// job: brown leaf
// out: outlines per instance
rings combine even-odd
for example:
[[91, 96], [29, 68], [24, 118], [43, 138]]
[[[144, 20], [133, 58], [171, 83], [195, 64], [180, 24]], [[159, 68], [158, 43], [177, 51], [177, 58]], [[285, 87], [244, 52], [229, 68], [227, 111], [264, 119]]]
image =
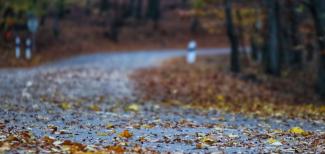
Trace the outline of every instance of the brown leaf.
[[130, 138], [134, 135], [132, 133], [127, 130], [125, 130], [118, 135], [121, 137], [126, 138]]

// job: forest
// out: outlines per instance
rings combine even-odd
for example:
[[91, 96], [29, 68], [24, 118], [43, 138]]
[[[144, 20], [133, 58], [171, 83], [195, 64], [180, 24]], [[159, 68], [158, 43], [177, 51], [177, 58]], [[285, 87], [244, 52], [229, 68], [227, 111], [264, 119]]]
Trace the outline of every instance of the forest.
[[305, 153], [325, 153], [325, 0], [0, 0], [0, 153], [69, 153], [73, 154], [106, 153]]
[[[281, 1], [277, 0], [267, 1], [241, 0], [191, 0], [168, 1], [150, 0], [146, 1], [142, 0], [98, 0], [94, 1], [88, 0], [77, 1], [73, 0], [12, 0], [10, 1], [2, 0], [0, 10], [1, 39], [0, 41], [2, 48], [12, 48], [14, 45], [14, 41], [15, 36], [21, 35], [22, 37], [36, 39], [35, 48], [51, 45], [58, 41], [62, 32], [60, 22], [64, 20], [76, 20], [73, 22], [81, 22], [76, 19], [79, 15], [82, 22], [98, 25], [105, 30], [101, 30], [102, 36], [114, 42], [118, 42], [123, 27], [137, 27], [152, 22], [152, 28], [148, 33], [153, 33], [158, 30], [161, 35], [168, 35], [169, 28], [164, 29], [159, 27], [160, 21], [164, 24], [164, 16], [169, 12], [177, 12], [177, 18], [186, 18], [190, 20], [183, 23], [186, 27], [185, 33], [188, 37], [192, 37], [196, 35], [206, 35], [206, 33], [219, 33], [220, 29], [227, 29], [227, 33], [223, 37], [228, 35], [232, 51], [231, 54], [231, 70], [234, 72], [239, 72], [241, 67], [245, 67], [240, 63], [241, 59], [258, 62], [265, 72], [272, 75], [280, 76], [286, 71], [293, 69], [297, 71], [302, 70], [314, 70], [310, 75], [314, 77], [317, 82], [315, 86], [319, 94], [324, 97], [325, 95], [325, 64], [323, 55], [324, 49], [324, 2], [321, 0], [289, 0]], [[38, 25], [35, 31], [41, 32], [33, 33], [27, 25], [28, 21], [36, 17]], [[171, 25], [170, 30], [178, 27]], [[42, 31], [42, 27], [47, 27], [46, 31]], [[180, 22], [173, 20], [169, 22]]]

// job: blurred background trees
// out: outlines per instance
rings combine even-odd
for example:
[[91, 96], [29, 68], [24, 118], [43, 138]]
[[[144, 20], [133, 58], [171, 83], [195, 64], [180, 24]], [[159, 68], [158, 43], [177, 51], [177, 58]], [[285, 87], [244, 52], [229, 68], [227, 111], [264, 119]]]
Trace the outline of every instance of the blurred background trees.
[[[132, 42], [136, 40], [152, 40], [156, 37], [160, 42], [161, 46], [165, 46], [175, 38], [187, 41], [194, 38], [202, 43], [206, 42], [205, 38], [209, 38], [210, 43], [219, 44], [210, 38], [229, 38], [230, 46], [232, 50], [230, 63], [232, 72], [237, 72], [251, 64], [257, 65], [267, 74], [282, 77], [291, 71], [303, 72], [307, 70], [321, 96], [325, 96], [325, 41], [324, 37], [325, 17], [325, 1], [321, 0], [9, 0], [0, 0], [0, 47], [9, 48], [13, 46], [14, 26], [20, 23], [27, 24], [23, 16], [34, 15], [39, 19], [41, 24], [37, 35], [38, 39], [37, 44], [41, 49], [46, 50], [52, 45], [65, 44], [69, 45], [80, 43], [78, 50], [82, 50], [85, 41], [96, 38], [106, 42], [124, 44], [128, 38]], [[246, 51], [250, 47], [250, 54]]]
[[[324, 73], [325, 68], [324, 61], [324, 21], [324, 1], [320, 0], [275, 0], [253, 1], [243, 1], [237, 0], [231, 5], [231, 0], [224, 0], [225, 5], [226, 27], [228, 30], [228, 35], [232, 49], [232, 55], [237, 55], [239, 48], [238, 44], [245, 38], [244, 42], [250, 41], [251, 47], [251, 61], [261, 66], [265, 73], [281, 77], [286, 75], [288, 71], [293, 70], [297, 72], [302, 72], [307, 69], [311, 69], [307, 75], [312, 76], [316, 78], [315, 86], [321, 97], [324, 97], [325, 83]], [[238, 73], [238, 62], [242, 67], [246, 67], [243, 61], [246, 57], [244, 52], [240, 52], [240, 60], [231, 56], [230, 67], [233, 72]], [[244, 20], [250, 24], [243, 26], [241, 14], [233, 14], [237, 11], [243, 12]], [[206, 2], [212, 4], [220, 3], [220, 1], [211, 1]], [[245, 13], [245, 9], [250, 10]]]

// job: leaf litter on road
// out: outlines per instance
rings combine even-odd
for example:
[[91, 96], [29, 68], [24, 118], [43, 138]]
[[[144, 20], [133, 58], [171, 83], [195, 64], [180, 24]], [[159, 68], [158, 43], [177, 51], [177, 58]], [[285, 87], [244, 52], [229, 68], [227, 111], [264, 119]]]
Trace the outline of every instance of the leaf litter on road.
[[[0, 122], [0, 149], [14, 153], [19, 151], [53, 153], [108, 153], [113, 152], [117, 153], [132, 152], [136, 153], [153, 152], [183, 152], [188, 153], [192, 152], [205, 153], [220, 151], [225, 153], [244, 152], [250, 153], [295, 152], [324, 152], [325, 139], [322, 107], [308, 104], [298, 107], [286, 102], [293, 99], [288, 96], [279, 96], [273, 91], [267, 88], [258, 86], [254, 83], [248, 83], [228, 73], [219, 65], [215, 64], [213, 59], [203, 59], [196, 65], [188, 66], [181, 62], [173, 62], [163, 67], [140, 71], [135, 73], [149, 73], [149, 77], [145, 75], [140, 78], [146, 81], [145, 85], [150, 87], [138, 87], [139, 92], [148, 90], [151, 94], [135, 100], [123, 98], [119, 100], [109, 98], [115, 93], [106, 93], [102, 91], [96, 91], [96, 95], [86, 96], [75, 95], [81, 89], [74, 89], [70, 87], [84, 88], [88, 86], [76, 86], [72, 84], [82, 85], [88, 78], [97, 78], [99, 83], [107, 78], [106, 73], [79, 69], [66, 70], [61, 72], [46, 73], [46, 80], [41, 80], [37, 83], [33, 82], [28, 91], [31, 95], [26, 102], [8, 103], [12, 100], [5, 96], [1, 96], [5, 102], [1, 104], [0, 113], [4, 120]], [[60, 86], [52, 95], [38, 95], [33, 89], [48, 86], [48, 79], [51, 87]], [[30, 108], [30, 102], [37, 104], [38, 108]], [[285, 103], [280, 104], [276, 102], [284, 99]], [[97, 88], [104, 88], [95, 83]], [[136, 79], [140, 84], [144, 83]]]

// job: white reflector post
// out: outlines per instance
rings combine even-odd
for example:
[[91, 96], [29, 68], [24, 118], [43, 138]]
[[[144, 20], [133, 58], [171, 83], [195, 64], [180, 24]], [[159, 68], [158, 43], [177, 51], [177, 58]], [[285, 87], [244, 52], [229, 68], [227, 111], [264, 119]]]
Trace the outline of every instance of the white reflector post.
[[187, 63], [191, 64], [195, 63], [196, 59], [196, 51], [197, 45], [195, 41], [193, 40], [189, 42], [188, 46], [187, 59]]
[[30, 38], [27, 38], [26, 40], [26, 44], [25, 55], [26, 59], [30, 60], [32, 55], [31, 51], [32, 49], [32, 42]]
[[15, 39], [15, 55], [18, 60], [20, 57], [20, 45], [21, 41], [19, 36], [16, 36]]

